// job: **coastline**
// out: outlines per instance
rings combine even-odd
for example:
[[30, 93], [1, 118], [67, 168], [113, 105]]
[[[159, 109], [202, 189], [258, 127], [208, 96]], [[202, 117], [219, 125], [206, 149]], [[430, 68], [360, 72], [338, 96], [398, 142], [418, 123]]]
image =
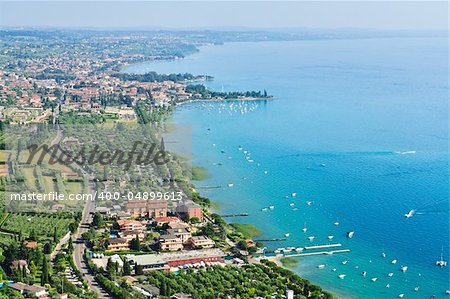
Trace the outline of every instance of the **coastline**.
[[261, 101], [265, 101], [269, 100], [270, 101], [274, 100], [274, 96], [269, 96], [267, 97], [250, 97], [230, 98], [216, 98], [206, 99], [192, 100], [184, 101], [176, 103], [175, 107], [187, 104], [201, 102], [222, 102], [249, 101], [257, 101], [255, 102]]

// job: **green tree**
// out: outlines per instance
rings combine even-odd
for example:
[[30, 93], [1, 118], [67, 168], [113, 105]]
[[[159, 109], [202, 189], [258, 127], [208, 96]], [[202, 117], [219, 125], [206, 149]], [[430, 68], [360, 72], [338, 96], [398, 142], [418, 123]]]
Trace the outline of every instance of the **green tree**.
[[134, 239], [132, 239], [130, 244], [130, 248], [133, 250], [139, 251], [141, 247], [140, 245], [140, 241], [138, 235], [136, 235]]
[[44, 255], [42, 265], [41, 281], [41, 285], [43, 286], [48, 283], [49, 283], [49, 267], [48, 262], [46, 257]]

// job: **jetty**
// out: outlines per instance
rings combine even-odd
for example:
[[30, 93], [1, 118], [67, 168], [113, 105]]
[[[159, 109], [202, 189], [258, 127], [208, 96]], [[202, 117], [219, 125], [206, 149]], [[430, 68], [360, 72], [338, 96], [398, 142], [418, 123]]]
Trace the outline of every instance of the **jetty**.
[[222, 188], [222, 186], [198, 186], [197, 189], [217, 189]]
[[285, 241], [288, 239], [284, 237], [283, 238], [279, 238], [263, 239], [254, 239], [254, 241], [265, 242], [281, 241]]
[[238, 217], [242, 217], [249, 216], [249, 213], [235, 213], [237, 214], [233, 214], [219, 215], [223, 218]]
[[340, 247], [343, 245], [339, 243], [334, 243], [336, 244], [328, 244], [322, 245], [308, 246], [304, 247], [305, 250], [309, 250], [322, 249], [329, 248]]
[[345, 253], [350, 252], [350, 249], [340, 249], [342, 250], [325, 251], [313, 252], [301, 253], [283, 254], [283, 257], [296, 257], [305, 256], [324, 255], [331, 255], [339, 253]]

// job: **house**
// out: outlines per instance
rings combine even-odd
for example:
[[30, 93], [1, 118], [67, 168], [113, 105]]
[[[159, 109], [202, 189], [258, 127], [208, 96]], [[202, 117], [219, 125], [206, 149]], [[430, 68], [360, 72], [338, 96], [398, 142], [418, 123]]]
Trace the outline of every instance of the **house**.
[[107, 245], [107, 251], [125, 251], [129, 250], [129, 244], [127, 240], [123, 238], [109, 238], [106, 243]]
[[190, 247], [194, 249], [198, 249], [211, 248], [215, 246], [215, 242], [209, 238], [205, 236], [192, 236], [187, 242]]
[[173, 235], [177, 237], [178, 238], [180, 238], [183, 244], [186, 244], [189, 238], [193, 237], [192, 236], [191, 232], [186, 228], [181, 228], [179, 229], [167, 229], [167, 233], [170, 235]]
[[160, 249], [164, 251], [177, 251], [183, 249], [183, 240], [178, 237], [172, 234], [164, 234], [166, 235], [161, 235], [159, 241]]
[[38, 242], [32, 241], [28, 241], [30, 242], [24, 242], [23, 245], [27, 248], [33, 249], [38, 247]]
[[48, 296], [47, 289], [44, 287], [32, 285], [29, 285], [19, 282], [11, 284], [7, 286], [17, 291], [21, 294], [26, 296], [40, 298], [40, 299], [49, 298]]
[[203, 221], [203, 212], [202, 208], [198, 205], [192, 202], [185, 202], [176, 207], [176, 213], [181, 217], [190, 219], [195, 217], [199, 219], [201, 221]]
[[167, 210], [168, 204], [167, 200], [155, 200], [143, 201], [135, 200], [131, 200], [126, 203], [126, 211], [135, 217], [150, 217], [148, 218], [167, 217]]
[[181, 222], [181, 220], [177, 217], [172, 216], [169, 216], [165, 217], [156, 217], [155, 220], [156, 225], [159, 226], [166, 224], [168, 224], [174, 222]]
[[139, 241], [142, 242], [145, 240], [145, 236], [143, 232], [139, 230], [128, 230], [120, 232], [119, 231], [119, 236], [124, 239], [125, 239], [129, 242], [137, 237], [138, 237]]
[[116, 221], [121, 230], [124, 231], [137, 231], [142, 232], [144, 231], [144, 227], [140, 221], [134, 220], [121, 219]]

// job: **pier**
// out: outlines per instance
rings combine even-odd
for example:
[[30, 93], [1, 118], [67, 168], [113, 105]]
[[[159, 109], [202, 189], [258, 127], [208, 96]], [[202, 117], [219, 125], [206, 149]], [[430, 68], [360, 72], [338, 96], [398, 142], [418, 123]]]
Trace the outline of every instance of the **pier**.
[[284, 237], [283, 238], [279, 238], [263, 239], [254, 239], [255, 243], [256, 241], [263, 242], [268, 242], [281, 241], [285, 241], [288, 239]]
[[343, 245], [339, 243], [334, 243], [336, 244], [327, 244], [323, 245], [307, 246], [303, 248], [306, 250], [311, 250], [320, 249], [329, 248], [340, 247]]
[[222, 186], [201, 186], [197, 187], [197, 189], [215, 189], [222, 188]]
[[350, 249], [340, 249], [342, 250], [326, 251], [313, 252], [303, 253], [283, 254], [283, 257], [296, 257], [305, 256], [324, 255], [331, 255], [339, 253], [345, 253], [350, 252]]
[[233, 214], [219, 215], [223, 218], [238, 217], [242, 217], [249, 216], [249, 213], [235, 213], [237, 214]]

